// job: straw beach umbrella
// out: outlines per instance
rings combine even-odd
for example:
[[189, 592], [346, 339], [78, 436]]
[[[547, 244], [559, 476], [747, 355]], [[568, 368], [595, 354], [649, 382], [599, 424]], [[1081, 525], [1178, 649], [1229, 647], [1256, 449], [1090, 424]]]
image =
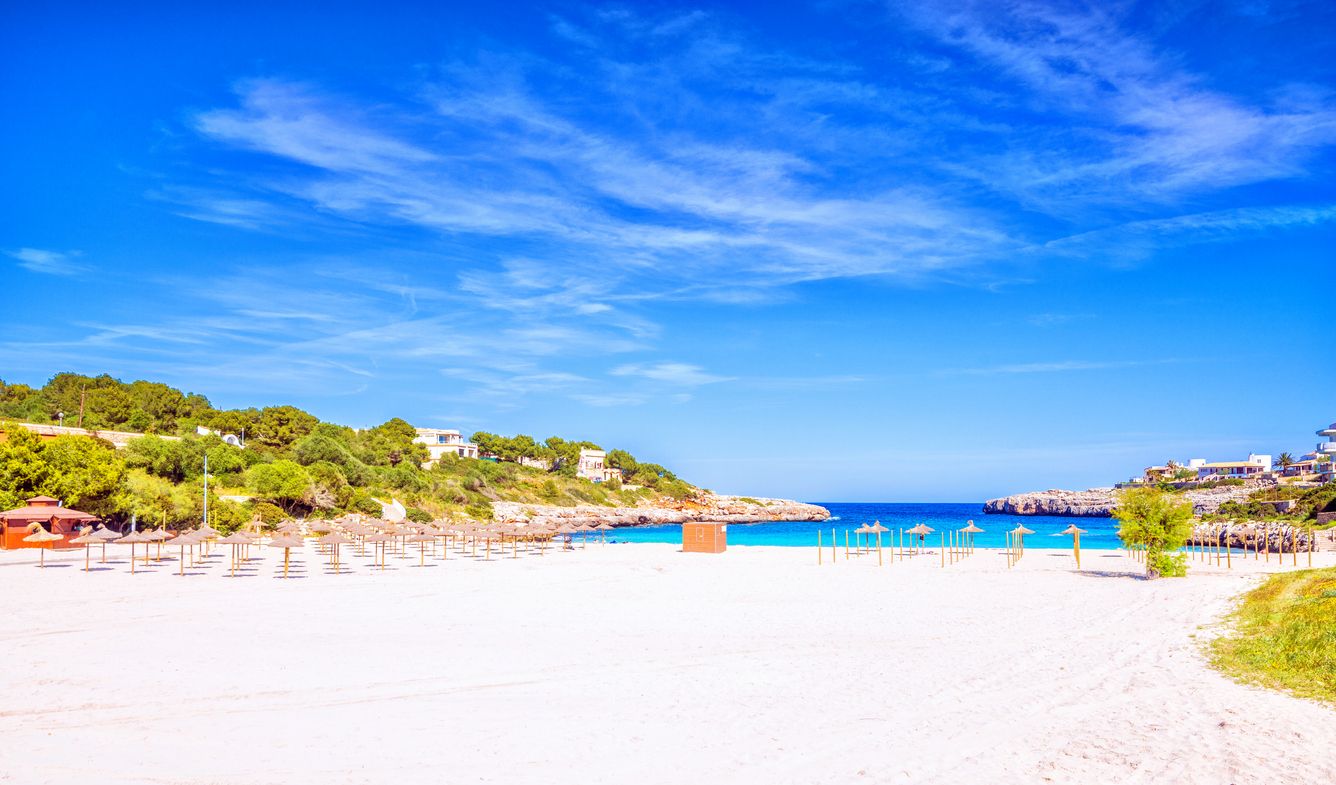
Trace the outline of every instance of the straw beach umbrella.
[[337, 575], [340, 571], [339, 547], [344, 544], [349, 544], [354, 541], [337, 531], [332, 531], [317, 540], [319, 544], [331, 548], [331, 565]]
[[294, 538], [283, 536], [272, 538], [268, 544], [269, 547], [282, 548], [284, 552], [284, 560], [283, 577], [287, 579], [288, 575], [290, 556], [290, 550], [293, 548], [301, 548], [303, 543], [299, 540]]
[[972, 520], [968, 520], [966, 526], [959, 530], [968, 535], [967, 542], [968, 553], [972, 553], [974, 548], [974, 540], [973, 535], [977, 533], [983, 533], [984, 530], [976, 526]]
[[44, 567], [44, 555], [49, 546], [44, 548], [41, 544], [64, 540], [64, 535], [51, 532], [42, 527], [40, 524], [33, 524], [36, 528], [32, 533], [24, 537], [22, 541], [35, 543], [39, 543], [39, 567]]
[[1018, 523], [1017, 527], [1009, 532], [1011, 540], [1012, 563], [1018, 560], [1024, 554], [1024, 534], [1035, 534], [1034, 530], [1030, 530], [1022, 524]]
[[1073, 536], [1074, 557], [1077, 569], [1080, 570], [1080, 535], [1087, 531], [1076, 527], [1075, 524], [1071, 524], [1060, 534]]
[[420, 548], [420, 562], [419, 566], [425, 566], [425, 547], [426, 543], [430, 542], [434, 544], [435, 540], [435, 536], [425, 533], [419, 533], [410, 535], [405, 538], [405, 542], [415, 542], [419, 544]]
[[229, 535], [218, 540], [219, 544], [231, 545], [230, 577], [234, 577], [238, 562], [238, 548], [252, 544], [252, 539], [244, 533], [240, 531], [236, 531]]
[[130, 561], [132, 575], [135, 571], [135, 565], [136, 559], [134, 546], [140, 543], [145, 543], [147, 552], [147, 544], [153, 541], [146, 537], [144, 532], [140, 531], [134, 531], [129, 534], [122, 536], [115, 541], [120, 544], [130, 544], [132, 549]]
[[68, 541], [73, 544], [84, 545], [86, 557], [85, 562], [85, 572], [90, 571], [90, 555], [91, 545], [104, 542], [101, 538], [97, 537], [95, 531], [88, 527], [76, 537]]
[[99, 524], [90, 536], [94, 537], [102, 543], [101, 563], [106, 563], [106, 543], [120, 539], [122, 535], [112, 530], [108, 529], [103, 525]]
[[870, 533], [870, 527], [866, 525], [861, 525], [853, 530], [855, 537], [856, 553], [862, 555], [864, 548], [864, 537]]
[[172, 540], [169, 547], [174, 546], [179, 547], [179, 575], [183, 576], [186, 559], [185, 549], [190, 546], [193, 552], [193, 546], [201, 542], [197, 531], [191, 531], [182, 533]]
[[886, 527], [882, 526], [879, 521], [875, 521], [868, 529], [870, 533], [876, 534], [876, 544], [878, 556], [878, 563], [880, 567], [883, 564], [882, 557], [882, 541], [881, 534], [890, 530]]
[[904, 531], [912, 535], [918, 535], [919, 539], [919, 544], [920, 550], [923, 545], [925, 536], [935, 531], [936, 530], [923, 523], [920, 523]]
[[[161, 544], [173, 536], [163, 529], [159, 528], [148, 532], [145, 535], [146, 539], [158, 545], [156, 561], [161, 559]], [[148, 559], [146, 548], [146, 564]]]
[[380, 566], [383, 570], [385, 567], [385, 545], [388, 541], [393, 539], [393, 535], [386, 533], [374, 533], [364, 537], [362, 541], [373, 544], [373, 566]]

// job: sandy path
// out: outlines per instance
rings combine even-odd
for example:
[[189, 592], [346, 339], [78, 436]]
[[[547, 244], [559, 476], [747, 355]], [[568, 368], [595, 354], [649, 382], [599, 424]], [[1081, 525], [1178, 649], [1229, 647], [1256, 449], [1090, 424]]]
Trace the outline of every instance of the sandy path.
[[1014, 571], [995, 553], [981, 553], [943, 571], [934, 555], [877, 569], [874, 557], [817, 568], [810, 550], [738, 547], [721, 556], [680, 554], [670, 545], [623, 545], [484, 563], [455, 558], [422, 569], [406, 559], [379, 575], [355, 559], [352, 574], [328, 575], [309, 552], [303, 579], [275, 581], [273, 554], [250, 576], [229, 580], [218, 560], [196, 577], [179, 578], [172, 562], [133, 577], [122, 570], [84, 575], [73, 565], [36, 570], [26, 554], [0, 553], [6, 622], [0, 635], [0, 782], [120, 783], [607, 782], [1053, 782], [1336, 783], [1336, 711], [1232, 682], [1206, 668], [1195, 637], [1256, 579], [1254, 562], [1201, 570], [1187, 581], [1143, 582], [1119, 575], [1133, 566], [1119, 555], [1087, 552], [1088, 574], [1073, 574], [1067, 553], [1032, 550]]

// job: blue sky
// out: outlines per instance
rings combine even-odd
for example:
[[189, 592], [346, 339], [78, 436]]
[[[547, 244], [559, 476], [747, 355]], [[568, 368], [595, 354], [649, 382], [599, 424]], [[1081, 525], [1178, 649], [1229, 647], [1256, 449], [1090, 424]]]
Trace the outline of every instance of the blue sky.
[[1019, 490], [1109, 484], [1163, 459], [1309, 451], [1336, 408], [1336, 6], [1314, 2], [1131, 3], [491, 4], [228, 4], [228, 13], [194, 10], [191, 4], [51, 4], [0, 9], [0, 184], [0, 279], [7, 297], [0, 323], [0, 378], [37, 384], [62, 369], [166, 381], [232, 407], [292, 402], [333, 421], [366, 426], [397, 415], [422, 425], [588, 438], [663, 463], [713, 490], [825, 500], [968, 501]]

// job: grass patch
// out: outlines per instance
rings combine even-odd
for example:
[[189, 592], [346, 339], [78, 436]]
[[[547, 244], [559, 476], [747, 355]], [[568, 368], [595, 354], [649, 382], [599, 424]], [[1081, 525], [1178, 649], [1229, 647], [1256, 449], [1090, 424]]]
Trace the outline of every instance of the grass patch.
[[1212, 642], [1212, 664], [1242, 681], [1284, 690], [1298, 696], [1336, 703], [1336, 567], [1276, 575], [1246, 594], [1229, 619], [1234, 624], [1231, 634]]

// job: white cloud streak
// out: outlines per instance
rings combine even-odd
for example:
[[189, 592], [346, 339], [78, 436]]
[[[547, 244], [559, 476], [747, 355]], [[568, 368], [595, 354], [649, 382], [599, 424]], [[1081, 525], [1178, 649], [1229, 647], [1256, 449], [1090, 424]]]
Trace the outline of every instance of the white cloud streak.
[[78, 251], [61, 252], [27, 247], [12, 251], [6, 251], [7, 255], [17, 260], [20, 267], [35, 273], [62, 276], [72, 276], [87, 272], [90, 268], [75, 261], [82, 253]]

